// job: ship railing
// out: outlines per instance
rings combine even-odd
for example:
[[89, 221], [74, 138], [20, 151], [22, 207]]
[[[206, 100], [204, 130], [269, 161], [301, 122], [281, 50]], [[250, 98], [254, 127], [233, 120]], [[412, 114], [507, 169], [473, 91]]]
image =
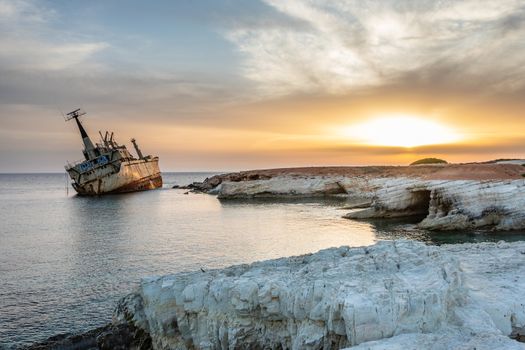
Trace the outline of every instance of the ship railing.
[[72, 162], [67, 161], [66, 164], [66, 168], [73, 168], [82, 163], [86, 161], [85, 159], [81, 160], [77, 160]]
[[111, 157], [108, 157], [108, 155], [104, 154], [96, 158], [91, 160], [81, 160], [73, 162], [74, 163], [67, 162], [66, 168], [68, 169], [70, 168], [74, 168], [78, 167], [81, 173], [82, 173], [107, 164], [111, 162]]
[[96, 143], [96, 147], [100, 152], [101, 153], [107, 153], [111, 151], [111, 149], [107, 147], [106, 146], [106, 145], [98, 143]]

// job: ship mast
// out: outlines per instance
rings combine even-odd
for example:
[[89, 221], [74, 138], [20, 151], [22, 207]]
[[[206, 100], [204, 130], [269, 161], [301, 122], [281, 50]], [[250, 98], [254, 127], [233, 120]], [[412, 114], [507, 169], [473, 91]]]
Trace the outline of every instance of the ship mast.
[[77, 109], [67, 114], [66, 121], [72, 120], [70, 119], [75, 119], [77, 125], [79, 129], [84, 145], [84, 155], [87, 160], [95, 158], [98, 156], [97, 151], [94, 146], [86, 131], [82, 125], [78, 118], [86, 114], [85, 112], [80, 109]]
[[136, 151], [139, 158], [140, 159], [144, 159], [143, 155], [134, 138], [132, 138], [131, 141]]

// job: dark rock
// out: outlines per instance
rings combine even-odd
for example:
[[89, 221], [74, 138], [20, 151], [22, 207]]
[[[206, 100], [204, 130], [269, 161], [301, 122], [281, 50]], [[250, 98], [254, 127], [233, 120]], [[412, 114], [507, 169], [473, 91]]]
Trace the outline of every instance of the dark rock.
[[118, 325], [113, 325], [104, 331], [100, 333], [96, 339], [98, 348], [102, 350], [109, 350], [113, 349], [118, 350], [134, 349], [141, 350], [147, 350], [152, 349], [151, 338], [145, 331], [129, 324], [120, 324]]
[[201, 192], [206, 193], [210, 191], [218, 186], [224, 181], [239, 182], [244, 181], [271, 179], [271, 176], [267, 175], [254, 173], [250, 174], [242, 173], [228, 173], [230, 174], [215, 175], [211, 177], [207, 178], [202, 182], [194, 182], [186, 186], [180, 186], [176, 185], [172, 188], [184, 189], [188, 189], [194, 192]]
[[33, 344], [22, 349], [31, 350], [53, 350], [57, 349], [64, 350], [85, 350], [98, 349], [96, 338], [107, 326], [105, 326], [87, 332], [82, 334], [62, 334], [51, 337], [41, 342]]
[[235, 173], [231, 173], [233, 174], [229, 174], [228, 179], [230, 181], [235, 182], [239, 182], [243, 180], [241, 174]]
[[195, 192], [203, 192], [205, 193], [209, 191], [217, 186], [222, 183], [223, 179], [220, 175], [218, 175], [210, 178], [206, 178], [203, 182], [194, 182], [191, 184], [185, 187], [186, 188], [191, 190]]
[[111, 350], [109, 349], [122, 350], [130, 349], [137, 350], [147, 350], [152, 349], [151, 338], [148, 333], [132, 325], [124, 324], [115, 325], [111, 324], [80, 334], [64, 334], [53, 336], [43, 341], [24, 348], [26, 350]]
[[191, 183], [190, 185], [184, 185], [186, 186], [180, 185], [175, 185], [171, 188], [174, 189], [191, 189], [192, 187]]
[[222, 183], [222, 179], [218, 176], [215, 176], [213, 177], [207, 181], [207, 184], [213, 188], [217, 186], [221, 183]]
[[519, 342], [524, 343], [525, 343], [525, 327], [520, 327], [522, 328], [517, 327], [513, 327], [513, 330], [510, 336], [513, 340], [514, 339]]

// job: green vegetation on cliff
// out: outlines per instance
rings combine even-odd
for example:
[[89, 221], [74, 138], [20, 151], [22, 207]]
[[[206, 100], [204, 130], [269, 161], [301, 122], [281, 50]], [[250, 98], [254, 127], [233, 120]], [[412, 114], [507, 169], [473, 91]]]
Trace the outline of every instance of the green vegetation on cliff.
[[414, 165], [433, 164], [448, 164], [448, 162], [444, 160], [436, 158], [425, 158], [416, 161], [410, 164], [411, 166]]

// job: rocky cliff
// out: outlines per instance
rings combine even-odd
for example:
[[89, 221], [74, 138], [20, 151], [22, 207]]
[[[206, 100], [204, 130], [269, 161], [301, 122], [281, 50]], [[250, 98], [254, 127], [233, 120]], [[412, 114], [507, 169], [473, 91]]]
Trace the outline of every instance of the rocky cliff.
[[461, 180], [426, 180], [403, 178], [394, 179], [375, 179], [368, 182], [372, 187], [372, 201], [369, 208], [349, 213], [344, 217], [353, 219], [383, 217], [394, 217], [414, 215], [423, 215], [427, 217], [419, 224], [420, 228], [447, 230], [470, 229], [482, 227], [489, 227], [499, 230], [525, 229], [525, 180], [489, 181]]
[[254, 171], [216, 176], [205, 181], [200, 188], [210, 193], [218, 194], [220, 199], [283, 197], [308, 197], [336, 195], [350, 200], [363, 210], [353, 210], [344, 216], [350, 219], [359, 219], [421, 215], [426, 218], [419, 224], [421, 228], [446, 230], [469, 229], [483, 227], [488, 227], [500, 230], [525, 229], [525, 180], [522, 175], [525, 171], [524, 166], [513, 164], [466, 164], [455, 165], [404, 167], [316, 168], [282, 169]]
[[244, 348], [337, 349], [359, 345], [358, 349], [409, 348], [429, 348], [524, 349], [522, 345], [508, 337], [513, 330], [525, 326], [525, 243], [471, 244], [436, 247], [410, 241], [394, 241], [363, 248], [332, 248], [308, 255], [260, 262], [218, 270], [183, 273], [143, 280], [138, 290], [121, 301], [115, 314], [115, 324], [124, 323], [149, 333], [154, 349], [209, 349]]

